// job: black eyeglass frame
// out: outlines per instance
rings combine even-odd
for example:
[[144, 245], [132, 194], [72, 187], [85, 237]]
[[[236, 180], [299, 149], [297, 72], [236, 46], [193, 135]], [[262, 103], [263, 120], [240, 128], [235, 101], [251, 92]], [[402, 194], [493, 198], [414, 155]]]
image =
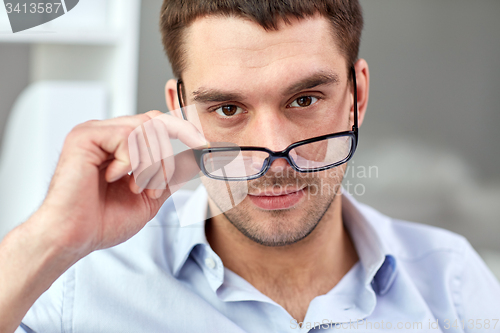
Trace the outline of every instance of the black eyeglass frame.
[[[346, 131], [329, 134], [299, 141], [291, 144], [285, 149], [281, 151], [273, 151], [264, 147], [245, 146], [227, 147], [212, 147], [197, 149], [192, 149], [197, 163], [201, 170], [207, 177], [218, 180], [243, 181], [251, 180], [262, 177], [267, 172], [274, 161], [281, 158], [285, 159], [292, 167], [296, 171], [304, 173], [309, 173], [327, 170], [343, 164], [349, 161], [356, 151], [358, 140], [358, 115], [356, 75], [354, 67], [352, 65], [351, 72], [354, 88], [354, 123], [351, 131]], [[258, 151], [267, 153], [270, 156], [264, 160], [263, 166], [260, 172], [254, 175], [246, 177], [235, 177], [227, 178], [222, 167], [223, 176], [216, 176], [209, 173], [206, 169], [203, 160], [204, 155], [215, 152], [227, 152], [229, 151]], [[350, 137], [352, 141], [350, 152], [347, 157], [340, 161], [322, 167], [305, 169], [298, 167], [289, 155], [290, 151], [302, 145], [308, 144], [328, 139], [336, 138], [337, 137]], [[177, 93], [183, 119], [187, 120], [184, 110], [182, 95], [182, 91], [183, 87], [181, 78], [177, 82]]]

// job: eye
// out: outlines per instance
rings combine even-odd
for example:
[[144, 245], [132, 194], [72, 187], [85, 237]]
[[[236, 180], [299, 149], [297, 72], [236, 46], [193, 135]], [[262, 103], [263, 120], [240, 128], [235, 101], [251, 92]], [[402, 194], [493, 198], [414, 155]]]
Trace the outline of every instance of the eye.
[[220, 107], [215, 110], [216, 113], [223, 117], [230, 117], [239, 114], [243, 112], [243, 109], [234, 105], [225, 105]]
[[311, 96], [301, 96], [292, 102], [289, 106], [290, 107], [301, 107], [299, 108], [307, 107], [312, 105], [318, 101], [318, 98]]

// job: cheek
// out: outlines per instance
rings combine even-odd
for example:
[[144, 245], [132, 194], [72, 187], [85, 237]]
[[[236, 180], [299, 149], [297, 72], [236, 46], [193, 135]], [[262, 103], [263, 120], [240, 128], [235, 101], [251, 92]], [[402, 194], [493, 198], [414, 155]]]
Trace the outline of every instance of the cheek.
[[331, 183], [340, 184], [342, 181], [345, 174], [347, 163], [344, 164], [339, 166], [328, 170], [325, 170], [324, 173], [325, 173], [322, 178], [326, 180]]
[[219, 210], [212, 212], [212, 216], [218, 215], [236, 207], [247, 197], [248, 191], [248, 182], [225, 181], [215, 180], [202, 175], [201, 180], [206, 189], [209, 196], [216, 205]]
[[309, 180], [309, 186], [308, 190], [309, 200], [314, 201], [320, 201], [329, 200], [341, 192], [342, 181], [344, 174], [344, 165], [339, 167], [317, 173], [315, 178]]

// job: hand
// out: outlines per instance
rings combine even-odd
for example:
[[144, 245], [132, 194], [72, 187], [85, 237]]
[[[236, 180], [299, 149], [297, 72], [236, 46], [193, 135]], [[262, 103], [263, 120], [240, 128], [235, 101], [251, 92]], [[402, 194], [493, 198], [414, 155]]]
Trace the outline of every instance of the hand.
[[[145, 114], [102, 121], [90, 121], [75, 127], [67, 137], [45, 201], [37, 213], [39, 226], [53, 234], [53, 239], [61, 248], [75, 253], [78, 257], [82, 257], [95, 250], [111, 247], [125, 241], [134, 235], [150, 220], [154, 217], [163, 203], [172, 194], [167, 182], [176, 177], [178, 182], [187, 181], [199, 171], [190, 151], [176, 156], [174, 162], [172, 147], [169, 139], [179, 139], [189, 147], [193, 148], [206, 144], [202, 136], [191, 123], [175, 117], [166, 115], [158, 111], [152, 111]], [[175, 164], [184, 166], [176, 171]], [[134, 169], [134, 177], [127, 174]], [[155, 162], [150, 161], [152, 156]]]
[[[179, 139], [189, 147], [205, 145], [205, 140], [194, 126], [186, 121], [154, 111], [145, 114], [102, 121], [90, 121], [75, 127], [67, 137], [45, 201], [37, 212], [27, 221], [10, 232], [0, 244], [0, 332], [14, 332], [28, 310], [40, 295], [66, 270], [77, 261], [94, 250], [110, 247], [125, 241], [138, 232], [157, 212], [165, 200], [171, 195], [172, 179], [177, 184], [190, 180], [199, 171], [191, 151], [186, 151], [173, 157], [172, 148], [169, 139]], [[134, 169], [133, 176], [128, 175]]]

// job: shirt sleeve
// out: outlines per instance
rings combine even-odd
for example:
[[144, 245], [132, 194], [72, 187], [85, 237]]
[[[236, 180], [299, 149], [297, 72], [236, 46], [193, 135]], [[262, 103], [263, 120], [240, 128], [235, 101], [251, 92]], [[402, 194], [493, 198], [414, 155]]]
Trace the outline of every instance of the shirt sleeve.
[[498, 280], [489, 269], [481, 258], [467, 241], [465, 252], [463, 272], [461, 276], [460, 286], [462, 303], [457, 305], [461, 319], [465, 321], [465, 332], [500, 332], [500, 285]]

